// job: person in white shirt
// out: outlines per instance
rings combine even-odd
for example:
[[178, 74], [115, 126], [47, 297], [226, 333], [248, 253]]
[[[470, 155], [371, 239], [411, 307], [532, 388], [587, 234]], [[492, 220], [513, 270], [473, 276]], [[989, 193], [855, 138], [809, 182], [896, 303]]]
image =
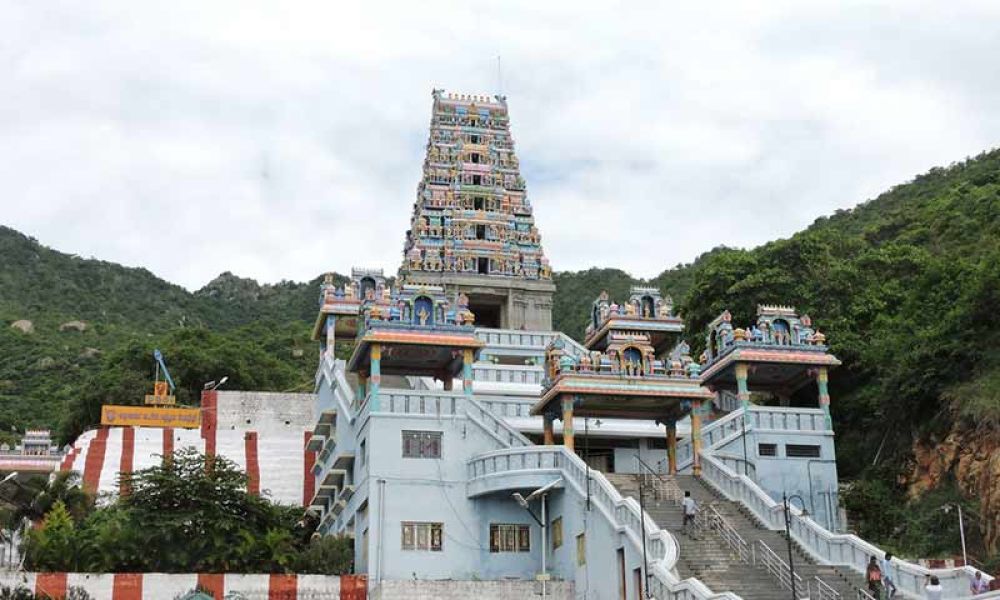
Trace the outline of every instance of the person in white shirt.
[[686, 533], [688, 529], [689, 522], [693, 526], [698, 509], [697, 504], [693, 497], [692, 498], [689, 491], [685, 491], [682, 503], [683, 514], [682, 531]]
[[943, 600], [943, 589], [937, 576], [929, 576], [929, 582], [925, 587], [926, 598], [929, 600]]
[[976, 571], [975, 575], [970, 584], [970, 590], [973, 595], [981, 594], [988, 591], [988, 586], [986, 581], [982, 577], [982, 572]]
[[890, 553], [886, 553], [881, 563], [881, 567], [883, 586], [888, 599], [891, 599], [895, 597], [897, 590], [896, 586], [894, 582], [894, 577], [892, 567], [892, 559], [893, 555]]

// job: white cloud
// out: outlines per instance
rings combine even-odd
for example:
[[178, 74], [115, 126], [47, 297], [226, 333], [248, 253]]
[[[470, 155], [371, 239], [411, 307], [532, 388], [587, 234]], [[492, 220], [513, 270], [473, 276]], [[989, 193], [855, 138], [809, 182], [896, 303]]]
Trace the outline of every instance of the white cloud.
[[433, 86], [481, 94], [498, 87], [497, 55], [502, 56], [502, 85], [511, 105], [513, 131], [546, 249], [557, 270], [613, 265], [647, 277], [719, 244], [750, 246], [793, 233], [824, 213], [848, 207], [935, 165], [948, 163], [997, 144], [1000, 134], [1000, 38], [996, 3], [740, 3], [672, 6], [668, 3], [332, 3], [174, 2], [38, 3], [14, 0], [0, 6], [0, 220], [62, 250], [144, 267], [193, 289], [225, 269], [262, 280], [307, 279], [329, 268], [344, 272], [354, 263], [396, 270], [420, 172]]

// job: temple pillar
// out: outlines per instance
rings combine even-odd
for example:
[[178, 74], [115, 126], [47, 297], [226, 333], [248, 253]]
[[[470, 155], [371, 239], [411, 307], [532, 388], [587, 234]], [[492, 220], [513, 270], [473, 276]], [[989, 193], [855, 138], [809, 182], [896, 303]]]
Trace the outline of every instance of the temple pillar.
[[701, 418], [701, 400], [694, 400], [692, 404], [691, 415], [692, 457], [692, 469], [693, 475], [697, 476], [701, 475], [700, 453], [702, 445]]
[[358, 386], [356, 397], [355, 399], [358, 406], [361, 406], [364, 402], [367, 394], [368, 386], [368, 374], [359, 371], [358, 376]]
[[735, 366], [735, 372], [737, 383], [737, 394], [743, 410], [743, 422], [745, 430], [751, 429], [750, 412], [750, 396], [748, 388], [748, 380], [749, 366], [744, 363], [737, 363]]
[[554, 416], [550, 413], [543, 414], [543, 435], [544, 445], [549, 446], [554, 445]]
[[677, 448], [676, 425], [676, 420], [671, 420], [666, 422], [666, 437], [667, 447], [668, 473], [675, 476], [677, 472]]
[[562, 400], [563, 422], [563, 445], [571, 451], [575, 452], [574, 439], [574, 431], [573, 420], [574, 404], [575, 396], [563, 396]]
[[819, 405], [824, 413], [828, 429], [832, 430], [832, 419], [830, 411], [830, 398], [828, 390], [828, 371], [827, 367], [819, 367], [816, 376], [818, 388], [818, 395]]
[[473, 393], [473, 372], [472, 368], [473, 360], [473, 349], [469, 348], [463, 349], [463, 390], [467, 396], [471, 396]]
[[324, 340], [322, 349], [325, 355], [328, 351], [332, 356], [335, 352], [335, 331], [336, 315], [327, 315], [325, 323]]
[[376, 343], [371, 345], [370, 354], [370, 393], [371, 411], [376, 411], [380, 408], [379, 399], [379, 395], [381, 375], [380, 363], [381, 359], [381, 345]]

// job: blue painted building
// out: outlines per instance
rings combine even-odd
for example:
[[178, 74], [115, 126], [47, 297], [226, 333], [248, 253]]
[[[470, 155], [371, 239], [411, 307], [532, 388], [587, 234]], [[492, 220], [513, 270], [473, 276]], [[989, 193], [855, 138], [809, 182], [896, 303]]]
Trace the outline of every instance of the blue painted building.
[[[583, 344], [550, 329], [553, 286], [512, 146], [505, 99], [435, 94], [430, 140], [399, 276], [391, 287], [379, 269], [355, 269], [347, 286], [324, 282], [314, 336], [320, 344], [315, 425], [308, 447], [316, 453], [314, 510], [320, 517], [322, 534], [353, 536], [357, 571], [367, 573], [371, 582], [406, 579], [515, 579], [572, 581], [579, 598], [637, 598], [644, 587], [657, 598], [718, 598], [702, 582], [677, 577], [678, 540], [643, 516], [635, 499], [621, 496], [604, 473], [695, 473], [736, 499], [770, 510], [785, 491], [802, 496], [819, 526], [838, 531], [834, 436], [829, 422], [828, 369], [837, 364], [808, 318], [787, 307], [761, 307], [757, 324], [735, 329], [727, 312], [711, 325], [704, 357], [693, 359], [671, 300], [655, 289], [637, 288], [620, 305], [603, 293], [595, 302]], [[353, 355], [342, 360], [335, 357], [336, 340], [353, 341]], [[776, 401], [776, 406], [755, 406], [753, 393]]]

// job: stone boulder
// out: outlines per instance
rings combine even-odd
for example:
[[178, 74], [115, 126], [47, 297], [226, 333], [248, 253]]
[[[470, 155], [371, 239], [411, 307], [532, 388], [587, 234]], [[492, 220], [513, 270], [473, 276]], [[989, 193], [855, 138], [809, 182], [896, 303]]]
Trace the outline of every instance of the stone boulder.
[[17, 320], [10, 325], [10, 327], [18, 330], [26, 334], [30, 334], [34, 332], [34, 326], [32, 321], [28, 320]]
[[73, 331], [82, 332], [86, 330], [88, 326], [84, 321], [74, 320], [63, 323], [59, 326], [59, 331], [62, 332], [69, 331]]

